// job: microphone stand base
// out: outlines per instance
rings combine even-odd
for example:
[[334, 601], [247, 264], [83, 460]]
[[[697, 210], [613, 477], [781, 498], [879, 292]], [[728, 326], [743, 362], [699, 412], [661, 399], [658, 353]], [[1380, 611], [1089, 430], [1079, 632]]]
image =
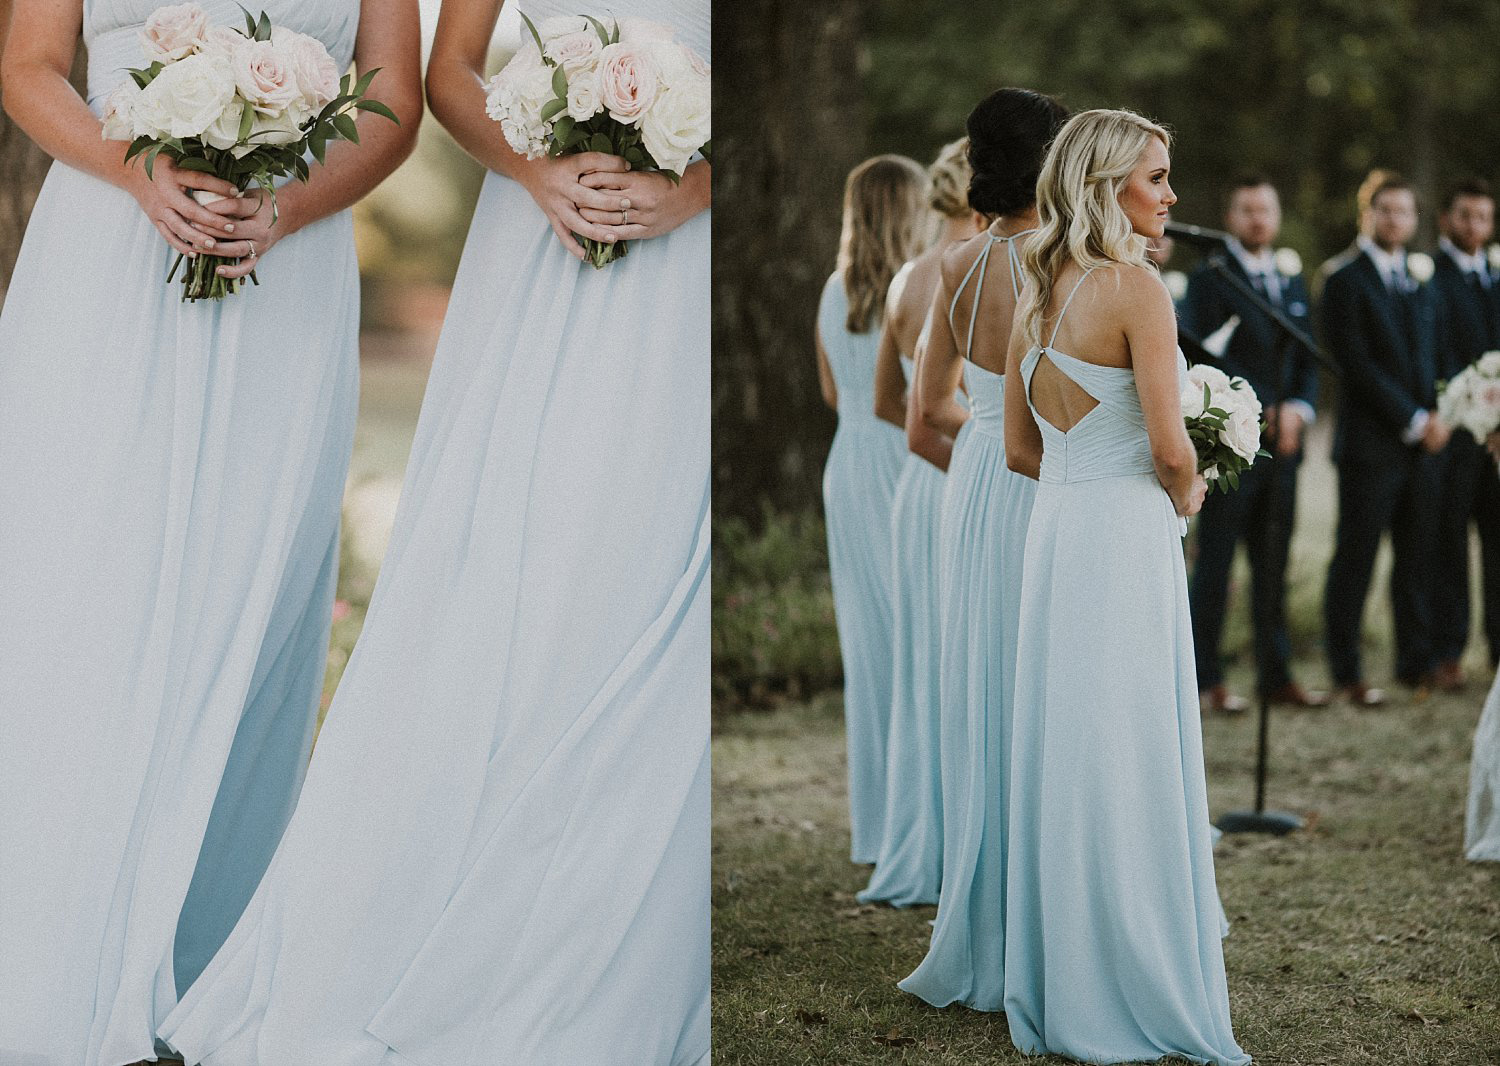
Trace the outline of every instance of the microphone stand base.
[[1274, 811], [1232, 811], [1221, 816], [1215, 824], [1225, 834], [1254, 832], [1265, 833], [1280, 836], [1303, 828], [1306, 824], [1301, 817], [1290, 812]]

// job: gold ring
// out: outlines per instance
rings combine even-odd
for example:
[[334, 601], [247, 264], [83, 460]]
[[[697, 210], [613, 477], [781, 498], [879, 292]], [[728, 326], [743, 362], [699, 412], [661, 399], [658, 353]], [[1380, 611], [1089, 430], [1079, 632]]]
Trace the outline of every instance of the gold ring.
[[253, 260], [258, 258], [258, 254], [255, 248], [253, 241], [249, 241], [247, 240], [250, 250], [249, 258]]
[[622, 208], [621, 212], [622, 216], [622, 221], [621, 226], [628, 225], [628, 210]]

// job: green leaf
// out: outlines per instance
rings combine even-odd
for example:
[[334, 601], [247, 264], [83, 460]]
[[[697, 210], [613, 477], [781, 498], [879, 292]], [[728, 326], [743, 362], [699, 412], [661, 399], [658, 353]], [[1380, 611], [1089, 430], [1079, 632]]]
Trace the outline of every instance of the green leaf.
[[326, 136], [324, 130], [320, 127], [314, 131], [309, 140], [309, 147], [317, 161], [321, 164], [326, 163]]
[[564, 150], [570, 150], [578, 147], [586, 142], [589, 138], [589, 134], [587, 130], [581, 127], [577, 127], [569, 134], [564, 143]]
[[139, 69], [130, 69], [128, 72], [133, 80], [139, 88], [144, 89], [149, 85], [151, 78], [147, 71]]
[[237, 139], [242, 142], [248, 139], [254, 124], [255, 112], [251, 104], [247, 102], [243, 105], [238, 131]]
[[255, 40], [260, 41], [270, 41], [272, 34], [272, 25], [270, 20], [268, 14], [262, 11], [255, 30]]
[[609, 34], [601, 22], [592, 16], [584, 15], [588, 22], [592, 24], [603, 45], [607, 46], [611, 43]]
[[618, 43], [620, 40], [620, 30], [617, 18], [615, 20], [609, 44]]
[[706, 162], [712, 163], [712, 144], [711, 140], [703, 145], [699, 150]]
[[333, 124], [340, 135], [345, 139], [359, 145], [359, 136], [356, 122], [347, 114], [341, 114], [334, 117]]
[[538, 31], [532, 20], [523, 12], [519, 12], [524, 24], [530, 32], [544, 60], [548, 65], [552, 65], [552, 61], [545, 56], [544, 47]]
[[142, 136], [134, 139], [131, 143], [125, 155], [125, 162], [128, 162], [155, 143], [152, 137], [146, 136]]
[[554, 73], [552, 79], [552, 87], [554, 94], [565, 102], [568, 94], [568, 80], [564, 69], [560, 64], [554, 68]]
[[382, 68], [373, 68], [361, 76], [350, 94], [354, 97], [363, 97], [367, 92], [372, 81]]
[[542, 109], [540, 113], [541, 120], [545, 122], [551, 119], [566, 109], [566, 100], [555, 99], [548, 102]]
[[341, 79], [339, 85], [339, 95], [343, 95], [348, 93], [350, 84], [351, 77], [349, 73], [346, 73]]
[[154, 163], [157, 157], [166, 146], [161, 143], [156, 143], [146, 155], [144, 165], [149, 180], [154, 180], [153, 173]]
[[609, 154], [613, 154], [613, 146], [609, 137], [605, 133], [595, 133], [589, 143], [589, 150], [591, 151]]
[[217, 172], [214, 166], [206, 159], [199, 157], [185, 157], [178, 161], [178, 168], [217, 176]]
[[552, 133], [554, 139], [560, 143], [566, 140], [576, 124], [575, 120], [570, 115], [565, 115], [558, 119], [554, 125]]
[[399, 125], [399, 119], [385, 104], [375, 100], [361, 100], [354, 105], [357, 109], [371, 112], [382, 116]]

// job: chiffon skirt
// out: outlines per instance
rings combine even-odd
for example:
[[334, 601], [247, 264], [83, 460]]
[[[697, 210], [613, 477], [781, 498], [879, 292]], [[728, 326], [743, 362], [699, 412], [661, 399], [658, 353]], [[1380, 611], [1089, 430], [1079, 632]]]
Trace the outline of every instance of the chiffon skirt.
[[707, 1061], [709, 1042], [709, 510], [708, 214], [659, 239], [635, 243], [626, 258], [598, 272], [568, 256], [523, 188], [492, 173], [480, 196], [428, 387], [390, 546], [361, 638], [326, 721], [301, 802], [270, 870], [229, 941], [162, 1030], [187, 1059], [217, 1066], [456, 1066], [474, 1063], [684, 1065]]
[[1093, 1063], [1151, 1060], [1171, 1053], [1196, 1062], [1238, 1066], [1249, 1061], [1231, 1032], [1221, 938], [1223, 929], [1213, 867], [1192, 641], [1179, 520], [1154, 474], [1141, 473], [1038, 486], [1026, 543], [1016, 670], [1005, 940], [1004, 1006], [1015, 1045], [1025, 1053], [1055, 1052]]
[[824, 468], [823, 493], [829, 552], [829, 566], [843, 667], [852, 862], [875, 863], [884, 834], [887, 744], [892, 696], [892, 510], [896, 483], [906, 454], [904, 436], [895, 427], [862, 413], [842, 415]]
[[1003, 437], [989, 427], [977, 428], [971, 418], [956, 446], [949, 471], [943, 530], [944, 580], [942, 585], [940, 742], [943, 815], [942, 890], [928, 954], [900, 987], [938, 1008], [957, 1002], [984, 1011], [1001, 1010], [1004, 985], [1006, 842], [1010, 779], [1011, 713], [1024, 548], [1036, 483], [1007, 468]]
[[860, 902], [884, 902], [899, 907], [936, 903], [941, 875], [943, 818], [938, 760], [939, 646], [939, 541], [945, 474], [918, 455], [908, 455], [895, 489], [892, 520], [892, 698], [886, 746], [886, 793], [881, 846], [871, 881], [858, 895]]
[[1500, 676], [1487, 697], [1476, 732], [1471, 763], [1470, 786], [1466, 812], [1465, 841], [1465, 857], [1471, 861], [1500, 861]]
[[166, 275], [175, 255], [125, 192], [57, 163], [39, 195], [0, 321], [0, 711], [0, 1059], [7, 1066], [119, 1066], [152, 1056], [156, 1027], [232, 928], [271, 858], [300, 786], [322, 686], [336, 569], [339, 516], [357, 405], [358, 281], [349, 214], [331, 216], [281, 241], [259, 268], [260, 284], [218, 303], [183, 304]]

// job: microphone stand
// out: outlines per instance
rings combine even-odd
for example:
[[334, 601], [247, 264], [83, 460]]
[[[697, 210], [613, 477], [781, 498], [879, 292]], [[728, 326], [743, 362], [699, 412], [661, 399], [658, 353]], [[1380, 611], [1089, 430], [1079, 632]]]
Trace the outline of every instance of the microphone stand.
[[[1284, 312], [1230, 269], [1223, 240], [1216, 237], [1212, 239], [1216, 247], [1208, 254], [1207, 263], [1227, 284], [1273, 321], [1278, 328], [1276, 370], [1271, 395], [1264, 404], [1266, 410], [1277, 410], [1286, 381], [1289, 358], [1298, 346], [1305, 349], [1324, 370], [1337, 378], [1339, 370], [1313, 340], [1286, 316]], [[1283, 835], [1305, 826], [1304, 820], [1294, 813], [1264, 808], [1268, 760], [1270, 705], [1269, 693], [1258, 683], [1259, 706], [1254, 809], [1230, 811], [1221, 816], [1215, 825], [1224, 833], [1256, 832]], [[1274, 440], [1268, 460], [1271, 464], [1267, 509], [1270, 524], [1269, 538], [1278, 554], [1282, 552], [1282, 513], [1279, 508], [1280, 480], [1277, 464], [1283, 459], [1275, 453]], [[1284, 561], [1277, 559], [1278, 564], [1284, 575]], [[1205, 239], [1195, 232], [1192, 237]]]

